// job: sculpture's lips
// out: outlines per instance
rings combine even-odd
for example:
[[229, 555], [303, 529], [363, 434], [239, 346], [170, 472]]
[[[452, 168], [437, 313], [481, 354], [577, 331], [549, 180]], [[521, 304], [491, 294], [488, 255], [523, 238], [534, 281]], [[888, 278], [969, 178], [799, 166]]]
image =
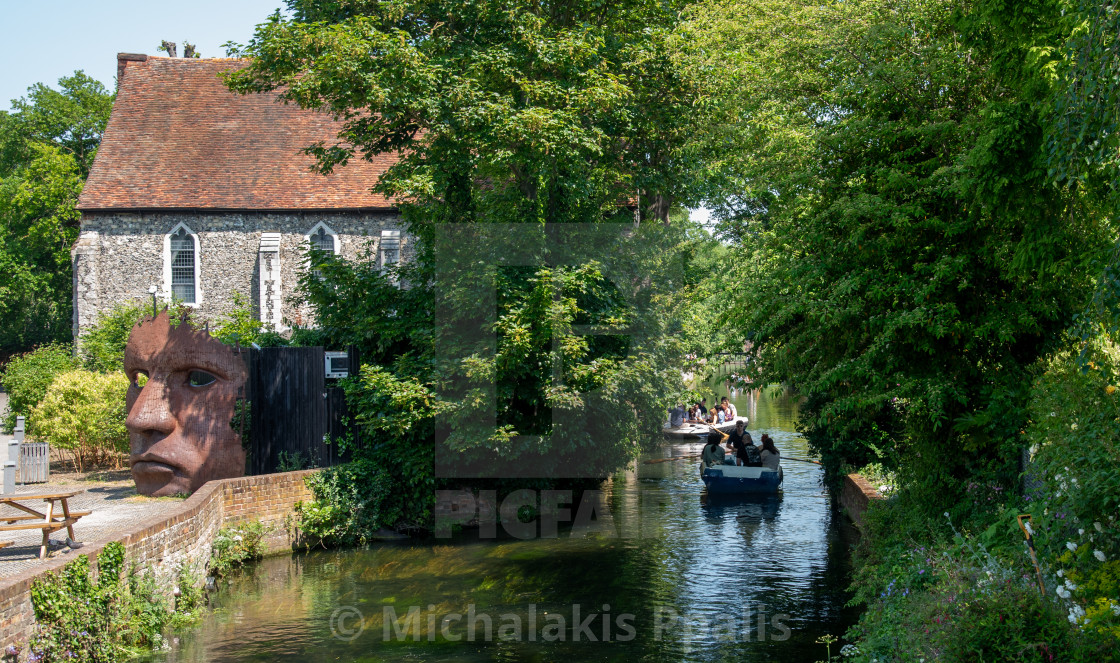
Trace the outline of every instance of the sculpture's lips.
[[132, 463], [132, 472], [143, 475], [150, 475], [163, 474], [174, 475], [179, 473], [178, 468], [163, 462], [152, 460], [144, 460], [140, 461], [136, 461]]

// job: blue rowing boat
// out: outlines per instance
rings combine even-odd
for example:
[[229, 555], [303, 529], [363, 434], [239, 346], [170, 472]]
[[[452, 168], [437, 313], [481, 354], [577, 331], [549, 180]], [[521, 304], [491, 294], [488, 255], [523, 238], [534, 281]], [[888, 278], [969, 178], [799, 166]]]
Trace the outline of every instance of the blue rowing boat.
[[709, 494], [757, 494], [776, 493], [782, 482], [782, 474], [780, 470], [776, 471], [764, 468], [727, 465], [718, 465], [702, 470], [702, 479], [706, 486]]

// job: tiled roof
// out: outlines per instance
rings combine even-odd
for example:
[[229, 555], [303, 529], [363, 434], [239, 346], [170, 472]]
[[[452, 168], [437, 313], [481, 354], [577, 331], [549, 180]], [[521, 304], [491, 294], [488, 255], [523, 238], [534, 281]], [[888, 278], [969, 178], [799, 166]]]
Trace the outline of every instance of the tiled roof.
[[277, 102], [273, 94], [240, 95], [229, 92], [219, 75], [245, 66], [245, 61], [232, 59], [192, 59], [120, 54], [117, 97], [93, 167], [77, 207], [83, 211], [133, 209], [312, 210], [391, 208], [393, 204], [383, 196], [370, 193], [380, 174], [396, 160], [392, 155], [378, 156], [372, 163], [356, 157], [326, 177], [311, 170], [313, 159], [299, 150], [319, 141], [336, 142], [339, 124], [328, 115]]

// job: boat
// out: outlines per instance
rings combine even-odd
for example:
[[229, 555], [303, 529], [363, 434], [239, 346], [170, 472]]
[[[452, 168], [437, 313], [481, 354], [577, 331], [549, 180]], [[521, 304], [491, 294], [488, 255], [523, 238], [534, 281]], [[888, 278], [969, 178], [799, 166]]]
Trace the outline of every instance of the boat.
[[688, 438], [705, 437], [713, 427], [723, 433], [729, 433], [734, 431], [737, 422], [742, 421], [745, 425], [749, 422], [748, 417], [742, 416], [738, 416], [732, 421], [717, 425], [711, 426], [707, 424], [686, 424], [677, 428], [672, 428], [667, 422], [664, 426], [663, 430], [666, 437], [673, 438]]
[[756, 494], [776, 493], [782, 482], [782, 472], [760, 467], [751, 467], [728, 465], [716, 465], [703, 470], [701, 475], [709, 495]]

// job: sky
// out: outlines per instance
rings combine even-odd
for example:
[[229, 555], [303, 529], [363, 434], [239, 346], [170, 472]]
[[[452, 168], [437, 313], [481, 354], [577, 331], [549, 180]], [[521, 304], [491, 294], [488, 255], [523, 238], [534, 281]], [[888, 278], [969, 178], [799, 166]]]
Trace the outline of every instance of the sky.
[[41, 82], [56, 87], [58, 79], [80, 69], [112, 90], [115, 86], [116, 54], [122, 52], [164, 55], [156, 49], [163, 40], [177, 42], [180, 57], [184, 40], [193, 43], [202, 57], [222, 57], [226, 53], [219, 45], [230, 40], [243, 44], [249, 40], [256, 24], [263, 22], [276, 9], [284, 6], [284, 0], [165, 0], [154, 2], [115, 0], [0, 0], [0, 110], [10, 110], [10, 101], [26, 95], [28, 86]]

